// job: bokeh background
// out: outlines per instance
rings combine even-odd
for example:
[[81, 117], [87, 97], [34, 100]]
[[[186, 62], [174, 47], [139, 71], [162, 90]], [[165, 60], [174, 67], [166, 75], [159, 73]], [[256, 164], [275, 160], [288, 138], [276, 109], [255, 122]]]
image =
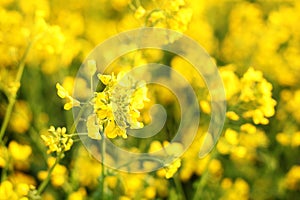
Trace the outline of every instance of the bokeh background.
[[[298, 110], [300, 103], [300, 27], [300, 2], [296, 0], [214, 0], [207, 1], [187, 0], [148, 0], [93, 0], [89, 1], [55, 0], [0, 0], [0, 121], [1, 125], [0, 168], [1, 177], [0, 192], [0, 199], [122, 199], [266, 199], [297, 199], [300, 195], [300, 114]], [[156, 62], [167, 64], [185, 76], [197, 93], [202, 114], [198, 136], [190, 148], [180, 159], [180, 164], [168, 168], [175, 169], [171, 177], [166, 177], [165, 169], [145, 174], [131, 174], [105, 168], [105, 178], [102, 173], [104, 166], [89, 155], [75, 133], [72, 146], [56, 164], [58, 154], [47, 152], [47, 148], [40, 135], [47, 134], [49, 126], [66, 127], [67, 131], [72, 130], [73, 118], [71, 111], [64, 111], [64, 101], [57, 96], [56, 83], [60, 83], [72, 95], [74, 77], [83, 60], [94, 47], [109, 37], [126, 30], [145, 26], [163, 27], [182, 32], [195, 40], [207, 50], [219, 68], [226, 90], [227, 106], [227, 116], [222, 135], [214, 151], [203, 159], [198, 158], [199, 147], [209, 122], [210, 112], [209, 94], [200, 76], [195, 75], [192, 66], [180, 57], [168, 53], [155, 50], [133, 52], [116, 61], [111, 65], [129, 69], [145, 63]], [[165, 106], [168, 114], [168, 121], [161, 133], [153, 142], [145, 146], [130, 138], [126, 142], [133, 152], [145, 152], [160, 145], [166, 140], [170, 140], [177, 127], [173, 125], [180, 121], [180, 112], [175, 97], [163, 88], [150, 88], [148, 96], [151, 101], [145, 108], [153, 103], [160, 103]], [[142, 121], [149, 123], [149, 117], [142, 112]], [[84, 81], [81, 90], [86, 89]]]

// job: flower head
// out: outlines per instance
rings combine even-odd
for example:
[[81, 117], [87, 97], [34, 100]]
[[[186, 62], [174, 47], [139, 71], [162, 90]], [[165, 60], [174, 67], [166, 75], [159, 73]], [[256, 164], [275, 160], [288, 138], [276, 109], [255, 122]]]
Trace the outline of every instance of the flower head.
[[55, 129], [52, 125], [48, 131], [50, 133], [47, 135], [41, 135], [41, 137], [46, 145], [50, 149], [46, 152], [48, 153], [55, 152], [59, 153], [64, 152], [70, 150], [71, 147], [73, 143], [71, 136], [66, 133], [66, 128], [64, 127]]
[[[95, 115], [93, 114], [90, 116], [87, 122], [88, 130], [90, 138], [95, 139], [94, 134], [96, 130], [93, 129], [94, 133], [91, 132], [92, 128], [90, 120], [91, 120], [91, 116], [97, 116], [98, 121], [93, 123], [96, 125], [97, 124], [99, 130], [104, 131], [104, 134], [109, 138], [114, 138], [118, 136], [125, 138], [127, 138], [126, 129], [128, 128], [137, 129], [143, 127], [143, 123], [139, 121], [140, 115], [140, 109], [143, 109], [144, 105], [144, 101], [148, 101], [147, 94], [147, 88], [145, 82], [141, 81], [137, 81], [131, 76], [127, 75], [126, 76], [124, 72], [120, 72], [116, 77], [113, 72], [112, 75], [105, 75], [99, 74], [98, 77], [101, 82], [106, 86], [102, 92], [96, 92], [93, 101], [94, 111]], [[101, 139], [98, 135], [96, 139]]]
[[57, 94], [60, 98], [65, 99], [67, 99], [67, 103], [65, 103], [64, 108], [65, 110], [69, 110], [73, 107], [80, 106], [80, 102], [72, 97], [73, 96], [70, 96], [67, 90], [62, 86], [58, 83], [56, 85], [57, 90]]

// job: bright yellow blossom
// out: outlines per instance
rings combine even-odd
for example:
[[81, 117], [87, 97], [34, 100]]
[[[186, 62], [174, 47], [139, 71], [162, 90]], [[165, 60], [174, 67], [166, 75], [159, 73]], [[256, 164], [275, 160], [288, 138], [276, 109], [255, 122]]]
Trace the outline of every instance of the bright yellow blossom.
[[146, 12], [146, 10], [141, 6], [139, 6], [136, 10], [134, 14], [134, 17], [138, 19], [142, 18], [145, 14]]
[[19, 161], [27, 161], [28, 157], [31, 155], [32, 151], [31, 147], [27, 145], [23, 145], [18, 143], [15, 141], [11, 141], [9, 144], [8, 149], [10, 153], [14, 160]]
[[68, 200], [84, 200], [87, 194], [86, 190], [83, 188], [79, 188], [79, 190], [71, 193], [68, 197]]
[[99, 131], [101, 130], [99, 126], [98, 124], [97, 126], [97, 119], [96, 115], [90, 115], [87, 120], [86, 127], [87, 125], [88, 136], [93, 139], [100, 140], [102, 137]]
[[14, 184], [10, 181], [8, 180], [6, 180], [0, 183], [0, 199], [7, 200], [29, 200], [27, 197], [29, 190], [29, 185], [28, 185], [24, 183], [20, 183]]
[[298, 165], [294, 165], [294, 167], [293, 165], [287, 174], [285, 178], [285, 186], [289, 189], [294, 190], [299, 189], [300, 177], [300, 166]]
[[[170, 156], [173, 155], [176, 157], [176, 153], [182, 151], [182, 145], [178, 143], [171, 143], [171, 145], [168, 141], [164, 141], [162, 145], [158, 140], [154, 140], [151, 144], [148, 151], [151, 153], [152, 152], [160, 151], [163, 147], [167, 147], [165, 149], [166, 153]], [[172, 178], [176, 172], [177, 172], [181, 165], [181, 158], [177, 158], [172, 162], [168, 164], [165, 164], [163, 168], [157, 171], [157, 175], [160, 177], [164, 177], [168, 179]]]
[[65, 127], [61, 128], [59, 126], [56, 130], [53, 126], [52, 125], [48, 131], [50, 133], [47, 135], [41, 135], [41, 137], [45, 143], [48, 148], [49, 148], [47, 152], [49, 153], [54, 152], [60, 153], [63, 152], [70, 150], [71, 147], [73, 143], [71, 136], [66, 133], [66, 129]]
[[241, 79], [241, 87], [243, 88], [240, 95], [239, 100], [244, 104], [245, 108], [249, 108], [243, 113], [243, 118], [251, 118], [255, 124], [269, 124], [269, 120], [266, 118], [273, 116], [275, 113], [275, 109], [276, 101], [272, 97], [272, 86], [263, 76], [262, 71], [254, 70], [251, 66]]
[[239, 116], [233, 111], [229, 111], [227, 112], [226, 113], [226, 117], [227, 117], [231, 120], [235, 121], [239, 120]]
[[69, 92], [65, 89], [58, 83], [56, 85], [57, 90], [57, 94], [60, 98], [65, 99], [67, 99], [67, 103], [65, 103], [64, 108], [65, 110], [69, 110], [73, 107], [75, 107], [80, 106], [80, 102], [69, 95]]
[[140, 114], [139, 110], [144, 107], [144, 101], [148, 101], [147, 94], [147, 88], [144, 82], [140, 81], [135, 81], [131, 76], [126, 76], [124, 72], [120, 72], [116, 77], [113, 72], [112, 75], [107, 75], [99, 74], [98, 77], [101, 82], [106, 86], [102, 92], [96, 92], [93, 101], [94, 107], [94, 111], [98, 119], [98, 120], [94, 122], [93, 133], [91, 133], [92, 127], [91, 121], [93, 114], [88, 119], [88, 130], [90, 138], [96, 139], [100, 139], [100, 136], [95, 136], [96, 131], [95, 126], [99, 126], [99, 132], [104, 130], [104, 134], [109, 138], [115, 138], [118, 136], [120, 136], [127, 139], [126, 128], [138, 129], [143, 127], [143, 123], [139, 121]]
[[13, 185], [10, 181], [5, 181], [0, 184], [0, 194], [1, 198], [6, 199], [17, 200], [18, 198], [18, 196], [14, 190]]
[[176, 160], [171, 163], [171, 164], [166, 166], [165, 169], [166, 170], [165, 177], [168, 179], [174, 176], [175, 173], [177, 172], [181, 165], [181, 159], [176, 159]]

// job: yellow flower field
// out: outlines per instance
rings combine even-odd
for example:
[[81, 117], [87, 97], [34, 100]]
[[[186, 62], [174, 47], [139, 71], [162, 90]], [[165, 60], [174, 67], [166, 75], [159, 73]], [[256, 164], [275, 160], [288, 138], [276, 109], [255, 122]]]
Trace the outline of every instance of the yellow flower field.
[[[121, 0], [61, 1], [57, 0], [0, 0], [0, 200], [36, 200], [40, 199], [51, 200], [61, 199], [76, 200], [92, 199], [149, 200], [179, 200], [222, 199], [226, 200], [261, 199], [298, 199], [300, 194], [300, 76], [300, 1], [295, 0]], [[100, 52], [97, 48], [110, 38], [122, 40], [131, 37], [131, 30], [142, 30], [139, 42], [149, 43], [146, 30], [158, 30], [165, 34], [153, 41], [161, 44], [162, 49], [132, 47], [125, 42]], [[195, 60], [203, 62], [202, 77], [193, 64], [183, 56], [162, 48], [178, 44], [178, 49], [190, 48], [180, 45], [185, 38], [189, 38], [202, 46], [210, 57], [206, 63], [204, 58], [194, 55]], [[222, 107], [217, 113], [213, 104], [216, 99], [221, 101], [226, 100], [225, 123], [222, 123]], [[224, 91], [218, 91], [220, 86], [211, 74], [220, 76], [224, 86]], [[195, 106], [189, 98], [189, 87], [196, 96]], [[111, 58], [119, 52], [127, 52], [107, 63], [106, 58]], [[146, 74], [139, 66], [150, 66], [152, 71]], [[148, 83], [155, 79], [171, 87]], [[215, 135], [210, 131], [222, 128], [221, 136]], [[130, 74], [133, 70], [140, 75], [141, 80]], [[209, 127], [212, 120], [219, 127]], [[177, 139], [177, 133], [182, 129], [184, 133]], [[103, 63], [108, 65], [102, 73], [101, 68]], [[91, 58], [99, 52], [103, 57]], [[154, 63], [169, 67], [159, 68]], [[214, 114], [219, 115], [220, 121], [214, 118]], [[188, 118], [184, 116], [195, 116], [200, 119]], [[180, 75], [185, 81], [177, 81]], [[196, 126], [195, 137], [191, 134]], [[210, 153], [201, 155], [201, 150]], [[194, 108], [199, 108], [200, 118], [197, 112]], [[125, 48], [134, 49], [128, 53]], [[178, 93], [187, 95], [178, 97]], [[218, 70], [214, 71], [214, 64]]]

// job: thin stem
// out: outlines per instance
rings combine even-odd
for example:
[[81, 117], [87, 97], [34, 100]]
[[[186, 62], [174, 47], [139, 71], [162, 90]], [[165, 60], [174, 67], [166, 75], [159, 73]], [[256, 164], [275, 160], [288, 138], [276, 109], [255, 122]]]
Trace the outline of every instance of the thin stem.
[[86, 104], [82, 107], [81, 107], [79, 112], [75, 120], [74, 121], [74, 122], [70, 130], [70, 133], [69, 134], [73, 135], [75, 133], [76, 129], [76, 125], [79, 121], [82, 115], [85, 110], [89, 105], [88, 103]]
[[91, 75], [90, 79], [91, 91], [92, 95], [94, 93], [94, 89], [93, 80], [93, 75]]
[[177, 192], [178, 193], [181, 200], [186, 200], [185, 194], [183, 189], [181, 181], [179, 177], [178, 173], [176, 173], [173, 178]]
[[[16, 102], [16, 95], [19, 89], [19, 87], [18, 87], [14, 94], [9, 98], [9, 104], [6, 111], [3, 123], [1, 127], [0, 134], [0, 142], [1, 140], [1, 143], [3, 138], [11, 116], [15, 102]], [[23, 55], [19, 63], [18, 68], [17, 77], [16, 75], [15, 83], [19, 84], [21, 80], [25, 66], [25, 62], [29, 52], [32, 46], [32, 42], [29, 42], [28, 46], [27, 46]]]
[[133, 11], [137, 10], [136, 9], [134, 5], [133, 5], [131, 1], [128, 5], [129, 5], [129, 8]]
[[39, 187], [37, 191], [38, 196], [39, 195], [44, 191], [48, 184], [51, 178], [51, 175], [54, 169], [59, 162], [62, 154], [61, 152], [56, 158], [55, 162], [51, 167], [48, 172], [46, 179], [45, 178]]
[[161, 160], [154, 157], [146, 156], [145, 157], [141, 157], [133, 160], [129, 160], [129, 161], [115, 168], [118, 170], [119, 170], [123, 167], [127, 167], [131, 164], [137, 161], [144, 160], [154, 161], [158, 163], [162, 166], [164, 165], [164, 162]]
[[216, 149], [216, 147], [211, 153], [210, 157], [205, 167], [205, 169], [203, 173], [199, 182], [198, 182], [196, 191], [194, 195], [193, 200], [197, 200], [201, 199], [201, 195], [206, 183], [207, 183], [208, 178], [209, 174], [209, 170], [208, 169], [211, 162], [217, 155], [218, 153]]
[[7, 179], [7, 174], [9, 170], [11, 163], [11, 158], [6, 156], [8, 155], [8, 154], [7, 150], [8, 151], [6, 147], [4, 146], [3, 145], [4, 149], [1, 151], [4, 151], [5, 158], [6, 162], [7, 162], [2, 170], [1, 175], [1, 182], [2, 182]]
[[100, 188], [101, 186], [101, 194], [103, 200], [104, 198], [104, 182], [106, 174], [105, 171], [105, 164], [104, 166], [105, 158], [105, 135], [103, 130], [102, 134], [102, 138], [101, 142], [102, 140], [101, 156], [101, 176], [102, 178]]

